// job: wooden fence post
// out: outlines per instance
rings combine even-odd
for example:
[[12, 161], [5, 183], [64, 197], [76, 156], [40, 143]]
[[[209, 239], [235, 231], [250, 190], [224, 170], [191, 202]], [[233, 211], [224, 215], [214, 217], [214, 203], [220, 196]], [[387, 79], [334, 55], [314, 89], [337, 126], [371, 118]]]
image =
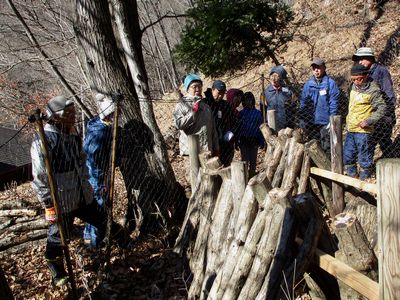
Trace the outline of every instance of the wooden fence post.
[[276, 111], [274, 110], [268, 110], [267, 113], [267, 122], [269, 127], [275, 131], [276, 131], [277, 126], [276, 125]]
[[400, 295], [400, 260], [399, 256], [400, 250], [400, 240], [399, 242], [400, 225], [400, 159], [381, 159], [377, 164], [378, 208], [377, 214], [378, 214], [379, 270], [379, 299], [399, 299]]
[[[343, 174], [343, 153], [342, 132], [342, 128], [341, 115], [335, 116], [330, 116], [330, 122], [331, 128], [330, 133], [331, 155], [331, 170], [336, 173]], [[344, 194], [342, 185], [332, 181], [332, 188], [333, 210], [335, 215], [343, 212], [344, 206]]]
[[200, 165], [199, 156], [199, 139], [198, 135], [187, 135], [187, 139], [189, 155], [190, 167], [190, 174], [191, 190], [194, 191], [199, 170]]

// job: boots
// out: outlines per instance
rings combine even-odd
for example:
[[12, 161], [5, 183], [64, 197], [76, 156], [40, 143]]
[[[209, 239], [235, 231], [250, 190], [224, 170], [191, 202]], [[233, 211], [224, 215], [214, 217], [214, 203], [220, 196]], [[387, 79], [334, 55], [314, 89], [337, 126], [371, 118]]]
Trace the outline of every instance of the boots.
[[68, 276], [64, 268], [64, 263], [63, 258], [64, 257], [60, 256], [53, 259], [47, 259], [46, 257], [48, 267], [52, 276], [52, 280], [54, 285], [58, 287], [61, 287], [67, 284], [68, 280]]

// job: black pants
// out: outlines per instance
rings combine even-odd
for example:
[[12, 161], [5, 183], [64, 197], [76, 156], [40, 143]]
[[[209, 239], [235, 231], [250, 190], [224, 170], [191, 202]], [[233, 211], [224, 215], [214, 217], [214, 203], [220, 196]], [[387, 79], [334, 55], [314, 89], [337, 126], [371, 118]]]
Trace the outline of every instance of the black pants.
[[[97, 201], [93, 201], [90, 205], [83, 205], [76, 210], [68, 213], [63, 213], [61, 216], [63, 223], [66, 235], [65, 239], [69, 237], [72, 231], [73, 222], [75, 217], [79, 218], [79, 219], [94, 226], [98, 229], [98, 233], [99, 239], [103, 239], [105, 235], [107, 220], [105, 208], [98, 205]], [[48, 229], [47, 244], [45, 254], [46, 259], [54, 259], [59, 256], [63, 256], [63, 251], [61, 246], [61, 242], [59, 229], [57, 224], [50, 224]]]

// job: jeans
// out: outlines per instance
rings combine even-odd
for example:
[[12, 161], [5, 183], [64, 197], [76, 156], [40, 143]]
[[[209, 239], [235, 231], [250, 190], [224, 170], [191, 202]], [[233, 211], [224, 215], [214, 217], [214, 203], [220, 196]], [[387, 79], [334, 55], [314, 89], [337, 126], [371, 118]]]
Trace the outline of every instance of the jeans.
[[348, 132], [346, 136], [344, 147], [344, 163], [346, 167], [347, 175], [354, 177], [357, 175], [357, 170], [355, 165], [358, 160], [361, 169], [360, 173], [360, 177], [366, 178], [370, 175], [374, 162], [373, 163], [374, 145], [372, 135], [368, 133], [362, 133]]

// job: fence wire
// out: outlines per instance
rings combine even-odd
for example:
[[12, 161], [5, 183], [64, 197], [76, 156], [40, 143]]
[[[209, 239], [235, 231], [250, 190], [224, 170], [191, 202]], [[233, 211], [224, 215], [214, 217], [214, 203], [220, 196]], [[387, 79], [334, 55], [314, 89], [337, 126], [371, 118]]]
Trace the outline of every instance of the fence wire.
[[[168, 199], [173, 199], [177, 190], [171, 187], [162, 178], [169, 172], [159, 161], [164, 155], [168, 155], [170, 161], [177, 180], [183, 187], [188, 187], [190, 181], [185, 174], [188, 167], [185, 159], [180, 156], [179, 149], [179, 131], [175, 128], [173, 114], [178, 99], [152, 99], [153, 109], [156, 123], [166, 143], [167, 153], [162, 154], [157, 139], [150, 127], [136, 117], [138, 113], [127, 101], [121, 102], [120, 107], [122, 121], [118, 132], [117, 168], [118, 166], [116, 213], [123, 215], [125, 221], [132, 230], [139, 222], [142, 226], [142, 230], [156, 226], [165, 226], [168, 221], [168, 214], [177, 212], [180, 207], [172, 207]], [[102, 130], [98, 115], [92, 120], [76, 120], [77, 135], [73, 142], [62, 134], [57, 142], [66, 147], [52, 147], [53, 165], [53, 170], [72, 170], [76, 168], [76, 161], [72, 158], [79, 153], [85, 153], [86, 160], [78, 162], [89, 166], [89, 174], [87, 183], [91, 185], [98, 203], [102, 204], [106, 200], [104, 196], [109, 187], [107, 185], [110, 172], [112, 131], [112, 124], [106, 126], [106, 130]], [[256, 109], [265, 110], [265, 116], [270, 110], [275, 109], [275, 125], [278, 129], [288, 127], [295, 128], [304, 127], [308, 139], [315, 138], [312, 132], [307, 130], [307, 124], [315, 123], [315, 116], [311, 114], [305, 114], [301, 107], [299, 91], [301, 87], [288, 84], [285, 88], [291, 92], [289, 97], [285, 98], [283, 102], [272, 103], [271, 93], [268, 93], [268, 80], [265, 80], [264, 91], [261, 87], [261, 77], [251, 82], [242, 86], [243, 91], [247, 92], [246, 88], [251, 87], [256, 97]], [[1, 163], [8, 164], [10, 168], [18, 168], [15, 162], [29, 155], [29, 149], [33, 139], [30, 126], [25, 125], [11, 135], [0, 139]], [[395, 134], [394, 123], [381, 119], [374, 128], [374, 139], [369, 142], [375, 147], [374, 161], [384, 157], [400, 158], [399, 135]], [[346, 117], [348, 105], [348, 95], [341, 90], [338, 99], [337, 114], [342, 116], [343, 125], [344, 141], [347, 133], [346, 124]], [[61, 175], [58, 184], [65, 190], [72, 188], [63, 205], [68, 209], [67, 198], [80, 198], [77, 192], [76, 186], [66, 187]], [[18, 149], [24, 149], [25, 153], [13, 149]], [[237, 109], [239, 111], [243, 109], [241, 104]], [[271, 121], [266, 118], [266, 122]]]

